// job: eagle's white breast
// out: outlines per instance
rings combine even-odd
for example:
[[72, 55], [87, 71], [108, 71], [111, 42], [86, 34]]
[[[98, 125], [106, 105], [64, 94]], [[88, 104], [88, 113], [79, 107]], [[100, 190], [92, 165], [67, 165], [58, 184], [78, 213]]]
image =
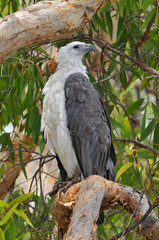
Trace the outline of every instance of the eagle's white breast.
[[65, 107], [65, 94], [64, 90], [65, 84], [67, 77], [76, 72], [80, 72], [86, 75], [85, 68], [82, 63], [77, 65], [75, 63], [71, 64], [70, 63], [65, 63], [65, 66], [62, 67], [60, 66], [56, 73], [55, 73], [50, 77], [43, 90], [44, 96], [45, 94], [43, 105], [43, 110], [41, 124], [41, 130], [44, 131], [44, 135], [47, 140], [47, 143], [49, 148], [53, 154], [57, 153], [63, 166], [66, 171], [69, 178], [73, 177], [76, 168], [79, 167], [72, 145], [72, 143], [67, 125], [67, 113]]

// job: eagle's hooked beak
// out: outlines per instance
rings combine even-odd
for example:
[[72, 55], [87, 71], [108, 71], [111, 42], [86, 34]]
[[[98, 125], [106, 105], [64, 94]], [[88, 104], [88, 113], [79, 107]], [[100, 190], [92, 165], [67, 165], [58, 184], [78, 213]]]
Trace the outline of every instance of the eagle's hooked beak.
[[86, 44], [83, 49], [83, 52], [87, 52], [94, 51], [95, 53], [96, 49], [95, 46], [92, 44]]

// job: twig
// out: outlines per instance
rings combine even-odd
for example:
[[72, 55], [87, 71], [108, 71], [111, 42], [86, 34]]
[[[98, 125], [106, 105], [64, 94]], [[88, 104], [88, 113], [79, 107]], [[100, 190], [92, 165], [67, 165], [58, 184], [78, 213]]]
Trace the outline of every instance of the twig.
[[114, 138], [113, 141], [117, 141], [128, 142], [136, 144], [137, 146], [141, 148], [148, 149], [158, 155], [159, 155], [159, 151], [158, 150], [151, 147], [145, 144], [139, 142], [135, 140], [122, 138]]
[[138, 48], [142, 47], [145, 42], [148, 38], [149, 36], [149, 32], [155, 19], [156, 14], [156, 10], [155, 12], [151, 19], [147, 25], [146, 31], [145, 31], [143, 35], [135, 45], [138, 47], [136, 48]]
[[102, 48], [104, 44], [106, 48], [107, 49], [112, 52], [116, 54], [117, 56], [121, 56], [129, 60], [134, 63], [139, 67], [145, 71], [146, 71], [154, 75], [159, 77], [159, 72], [153, 68], [146, 64], [142, 62], [138, 59], [136, 59], [130, 56], [123, 52], [120, 51], [122, 50], [119, 50], [106, 41], [107, 40], [100, 39], [93, 37], [92, 37], [88, 35], [81, 35], [77, 36], [78, 39], [84, 37], [87, 39], [88, 39], [97, 43], [101, 49]]
[[104, 82], [116, 77], [116, 76], [125, 71], [129, 69], [136, 64], [135, 63], [134, 61], [133, 63], [132, 63], [124, 68], [118, 72], [108, 77], [93, 83], [94, 84], [98, 84], [102, 82]]
[[157, 198], [153, 205], [152, 204], [142, 218], [134, 223], [129, 227], [127, 228], [123, 231], [119, 233], [108, 240], [115, 240], [121, 237], [122, 236], [123, 236], [130, 231], [141, 224], [148, 216], [152, 211], [153, 209], [159, 205], [159, 202]]
[[136, 213], [136, 211], [137, 211], [143, 197], [143, 193], [141, 193], [140, 200], [136, 206], [131, 216], [127, 225], [127, 227], [123, 232], [121, 236], [122, 238], [126, 233], [126, 229], [128, 229], [130, 224]]
[[124, 211], [126, 211], [126, 209], [122, 208], [114, 212], [108, 214], [108, 218], [109, 217], [113, 216]]

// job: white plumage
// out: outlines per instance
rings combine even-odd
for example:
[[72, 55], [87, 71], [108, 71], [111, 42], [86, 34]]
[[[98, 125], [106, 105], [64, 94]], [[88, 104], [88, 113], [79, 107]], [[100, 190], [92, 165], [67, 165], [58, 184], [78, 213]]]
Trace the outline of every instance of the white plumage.
[[43, 110], [41, 124], [41, 131], [44, 131], [44, 135], [47, 140], [48, 147], [53, 154], [57, 153], [63, 166], [66, 171], [69, 178], [72, 178], [74, 174], [76, 168], [79, 167], [77, 159], [74, 150], [72, 146], [71, 138], [67, 126], [67, 116], [65, 108], [65, 101], [64, 88], [67, 77], [76, 72], [80, 72], [87, 76], [85, 67], [82, 63], [82, 59], [85, 53], [85, 52], [79, 54], [77, 50], [72, 47], [78, 44], [82, 45], [81, 44], [85, 45], [85, 43], [77, 42], [73, 42], [64, 47], [60, 48], [59, 52], [57, 57], [58, 67], [57, 71], [50, 77], [45, 86], [43, 90], [43, 94], [45, 95], [43, 105]]

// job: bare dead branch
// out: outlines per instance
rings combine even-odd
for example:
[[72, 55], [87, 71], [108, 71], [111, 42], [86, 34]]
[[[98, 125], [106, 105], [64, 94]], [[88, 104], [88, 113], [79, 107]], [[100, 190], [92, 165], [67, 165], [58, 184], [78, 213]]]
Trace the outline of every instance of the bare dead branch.
[[101, 4], [102, 4], [103, 0], [89, 0], [91, 1], [84, 0], [82, 1], [70, 0], [68, 1], [44, 1], [30, 6], [24, 10], [16, 12], [10, 15], [0, 19], [0, 37], [1, 41], [0, 50], [0, 62], [3, 62], [4, 59], [14, 51], [24, 47], [28, 47], [34, 44], [41, 44], [62, 38], [66, 38], [75, 34], [79, 30], [87, 23], [89, 23], [93, 14], [97, 11]]
[[[153, 206], [150, 206], [147, 197], [137, 189], [110, 181], [107, 180], [97, 175], [93, 175], [81, 182], [72, 186], [60, 199], [58, 193], [52, 205], [51, 211], [57, 222], [59, 227], [66, 233], [64, 237], [65, 240], [85, 239], [86, 240], [91, 238], [95, 231], [97, 227], [96, 222], [99, 216], [99, 212], [107, 209], [111, 209], [116, 207], [121, 204], [127, 211], [133, 215], [136, 224], [127, 228], [124, 233], [120, 233], [120, 238], [123, 234], [125, 235], [127, 231], [139, 225], [140, 233], [150, 239], [156, 240], [159, 233], [159, 220], [154, 213], [153, 208], [159, 205], [159, 199], [157, 199]], [[111, 239], [117, 239], [116, 237]]]
[[[146, 40], [148, 39], [150, 30], [155, 19], [156, 14], [156, 10], [154, 14], [147, 25], [146, 29], [143, 35], [136, 44], [137, 48], [138, 48], [142, 47]], [[157, 11], [157, 8], [156, 9]]]

